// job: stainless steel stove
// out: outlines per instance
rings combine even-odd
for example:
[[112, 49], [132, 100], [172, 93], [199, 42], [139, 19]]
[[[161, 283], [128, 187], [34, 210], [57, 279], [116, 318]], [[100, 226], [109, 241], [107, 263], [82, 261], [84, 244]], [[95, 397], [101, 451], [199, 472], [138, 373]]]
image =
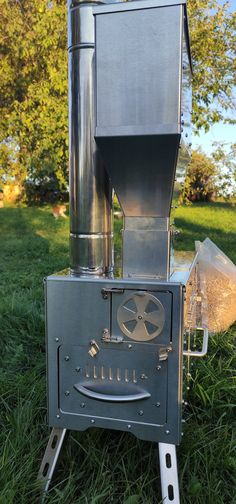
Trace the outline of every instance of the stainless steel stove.
[[[175, 447], [181, 441], [184, 310], [185, 287], [196, 264], [187, 272], [170, 271], [171, 238], [170, 215], [174, 183], [177, 170], [182, 174], [190, 155], [191, 91], [191, 65], [186, 4], [185, 0], [143, 0], [124, 3], [68, 0], [69, 39], [69, 112], [70, 160], [70, 269], [47, 277], [45, 285], [46, 301], [48, 407], [49, 424], [53, 429], [39, 473], [45, 491], [48, 488], [67, 429], [84, 430], [93, 427], [116, 429], [129, 432], [139, 438], [159, 443], [162, 486], [162, 492], [165, 502], [179, 503], [178, 480]], [[123, 213], [122, 278], [115, 278], [113, 271], [112, 187], [117, 194]]]

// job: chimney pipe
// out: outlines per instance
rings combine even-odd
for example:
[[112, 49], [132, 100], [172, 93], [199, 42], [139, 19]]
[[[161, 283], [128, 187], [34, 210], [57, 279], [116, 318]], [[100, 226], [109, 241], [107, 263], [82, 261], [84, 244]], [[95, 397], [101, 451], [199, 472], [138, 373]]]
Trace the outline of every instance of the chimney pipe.
[[69, 155], [70, 177], [70, 264], [72, 274], [83, 275], [83, 274], [100, 275], [109, 274], [113, 268], [112, 235], [112, 196], [111, 185], [94, 138], [95, 122], [94, 91], [94, 52], [95, 44], [93, 6], [102, 2], [68, 0], [68, 54], [69, 66], [68, 70], [69, 104]]

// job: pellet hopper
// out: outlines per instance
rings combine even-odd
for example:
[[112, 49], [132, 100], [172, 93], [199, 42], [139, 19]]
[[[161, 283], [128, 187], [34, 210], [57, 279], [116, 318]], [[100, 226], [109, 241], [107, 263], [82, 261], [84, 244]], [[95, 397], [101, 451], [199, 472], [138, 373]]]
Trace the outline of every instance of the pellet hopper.
[[[191, 277], [192, 301], [187, 313], [196, 311], [195, 288], [198, 284], [197, 256], [189, 269], [180, 272], [170, 267], [171, 241], [170, 213], [176, 170], [182, 172], [190, 157], [191, 93], [191, 63], [186, 0], [145, 0], [124, 2], [68, 1], [70, 185], [70, 269], [49, 276], [45, 281], [46, 307], [48, 410], [48, 419], [53, 431], [38, 475], [47, 491], [67, 429], [82, 431], [95, 427], [126, 431], [141, 439], [159, 443], [162, 492], [165, 503], [179, 503], [178, 480], [175, 447], [181, 442], [182, 412], [183, 336], [186, 329], [184, 314], [185, 291]], [[123, 213], [122, 278], [115, 277], [113, 270], [112, 188], [116, 191]], [[202, 356], [206, 349], [207, 333], [204, 329], [204, 351], [194, 353]], [[195, 328], [190, 316], [189, 331]], [[192, 351], [189, 347], [185, 352], [189, 357]]]

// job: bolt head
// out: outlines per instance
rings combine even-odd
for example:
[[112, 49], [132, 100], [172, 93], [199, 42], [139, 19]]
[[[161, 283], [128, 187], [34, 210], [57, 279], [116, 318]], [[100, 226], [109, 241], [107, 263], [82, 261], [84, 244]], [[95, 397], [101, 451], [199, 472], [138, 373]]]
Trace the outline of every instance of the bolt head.
[[132, 347], [131, 343], [130, 345], [129, 343], [128, 348], [131, 349]]
[[96, 422], [94, 421], [96, 420], [92, 419], [89, 421], [93, 424]]
[[55, 339], [56, 342], [59, 342], [59, 338], [57, 336]]
[[83, 408], [85, 407], [85, 403], [83, 401], [81, 404], [80, 402], [80, 407]]
[[166, 430], [165, 433], [167, 435], [169, 435], [170, 431], [168, 430]]
[[160, 371], [161, 370], [161, 366], [159, 364], [156, 369], [158, 370], [156, 371]]
[[157, 407], [160, 407], [160, 402], [158, 402], [154, 405]]
[[70, 391], [68, 390], [65, 391], [65, 396], [69, 396], [70, 395]]
[[76, 372], [80, 372], [81, 371], [81, 367], [76, 367], [75, 370]]
[[142, 416], [144, 412], [142, 411], [144, 410], [141, 410], [137, 413], [141, 416]]
[[65, 355], [65, 361], [69, 361], [70, 359], [71, 358], [67, 355], [66, 357]]

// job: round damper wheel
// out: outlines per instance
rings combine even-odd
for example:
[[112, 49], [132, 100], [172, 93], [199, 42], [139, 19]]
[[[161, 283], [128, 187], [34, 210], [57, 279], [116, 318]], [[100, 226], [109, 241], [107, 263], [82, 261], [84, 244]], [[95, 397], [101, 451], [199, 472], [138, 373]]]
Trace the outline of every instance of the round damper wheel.
[[117, 313], [117, 318], [118, 324], [122, 332], [131, 339], [138, 341], [150, 341], [161, 333], [165, 322], [165, 311], [161, 302], [153, 295], [149, 293], [141, 291], [138, 291], [126, 299], [119, 307]]

